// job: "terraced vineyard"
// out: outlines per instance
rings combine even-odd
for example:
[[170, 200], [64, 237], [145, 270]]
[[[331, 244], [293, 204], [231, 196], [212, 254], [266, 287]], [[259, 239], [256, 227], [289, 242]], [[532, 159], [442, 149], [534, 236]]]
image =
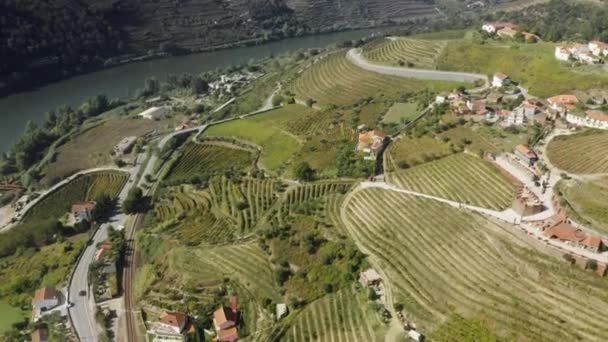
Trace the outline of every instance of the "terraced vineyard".
[[201, 144], [189, 143], [183, 150], [183, 154], [179, 160], [169, 173], [167, 177], [168, 180], [187, 179], [197, 176], [204, 175], [213, 175], [221, 171], [228, 170], [245, 170], [253, 165], [254, 155], [251, 151], [239, 148], [234, 148], [208, 143]]
[[361, 298], [361, 294], [350, 288], [345, 288], [335, 293], [330, 294], [310, 304], [295, 317], [288, 326], [283, 327], [283, 331], [277, 334], [283, 337], [275, 336], [274, 341], [291, 341], [295, 342], [314, 341], [338, 341], [361, 342], [383, 341], [382, 335], [385, 329], [376, 313], [371, 310]]
[[429, 136], [424, 136], [420, 138], [404, 137], [393, 142], [389, 146], [386, 152], [386, 171], [396, 171], [404, 167], [411, 167], [426, 162], [426, 158], [435, 158], [447, 156], [452, 153], [448, 144]]
[[128, 176], [126, 173], [118, 172], [101, 172], [88, 174], [78, 177], [69, 183], [59, 188], [41, 200], [26, 213], [23, 220], [25, 223], [38, 220], [57, 219], [68, 212], [74, 203], [80, 201], [91, 201], [96, 199], [103, 195], [107, 195], [113, 198], [117, 197], [128, 180]]
[[414, 92], [429, 87], [439, 90], [448, 90], [455, 87], [456, 83], [423, 81], [379, 74], [359, 68], [346, 59], [344, 50], [340, 52], [325, 56], [308, 69], [304, 71], [296, 81], [293, 87], [294, 92], [302, 99], [311, 98], [322, 105], [333, 104], [338, 105], [352, 103], [363, 97], [376, 95], [382, 93], [388, 95], [406, 92]]
[[288, 191], [284, 200], [282, 210], [289, 212], [293, 211], [297, 205], [312, 199], [318, 199], [329, 194], [336, 193], [345, 193], [352, 188], [354, 181], [322, 181], [324, 182], [319, 182], [300, 186], [293, 188]]
[[[354, 194], [346, 203], [343, 217], [346, 227], [364, 253], [371, 254], [373, 262], [386, 273], [395, 301], [405, 304], [405, 310], [419, 327], [429, 334], [455, 312], [466, 317], [484, 317], [484, 321], [491, 322], [497, 332], [514, 340], [543, 341], [604, 341], [608, 339], [608, 317], [603, 314], [608, 303], [608, 282], [592, 273], [580, 270], [558, 259], [536, 252], [537, 242], [530, 239], [515, 239], [507, 227], [500, 227], [483, 218], [434, 201], [380, 189], [366, 189]], [[454, 336], [460, 336], [463, 332], [453, 331]]]
[[461, 153], [409, 169], [388, 174], [388, 182], [402, 188], [435, 196], [459, 202], [491, 209], [501, 210], [510, 206], [516, 187], [513, 181], [503, 174], [490, 163], [479, 158]]
[[553, 139], [547, 147], [547, 154], [552, 164], [565, 171], [577, 174], [585, 174], [608, 173], [608, 153], [605, 152], [608, 145], [608, 132], [604, 131], [588, 131], [582, 133], [566, 136], [559, 136]]
[[436, 61], [438, 57], [447, 43], [442, 41], [436, 41], [400, 38], [386, 39], [382, 42], [374, 46], [364, 50], [363, 54], [365, 58], [373, 62], [397, 65], [401, 63], [412, 63], [415, 68], [435, 69]]

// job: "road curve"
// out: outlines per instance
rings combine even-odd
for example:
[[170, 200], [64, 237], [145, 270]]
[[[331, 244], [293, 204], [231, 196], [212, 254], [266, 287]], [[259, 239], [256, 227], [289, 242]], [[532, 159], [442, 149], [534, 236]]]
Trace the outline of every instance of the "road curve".
[[470, 83], [474, 83], [480, 80], [487, 84], [489, 81], [487, 75], [470, 73], [445, 71], [422, 69], [417, 69], [401, 67], [395, 67], [371, 63], [363, 57], [358, 49], [353, 48], [348, 51], [347, 58], [349, 60], [359, 67], [366, 70], [382, 74], [426, 80], [445, 81], [461, 82]]

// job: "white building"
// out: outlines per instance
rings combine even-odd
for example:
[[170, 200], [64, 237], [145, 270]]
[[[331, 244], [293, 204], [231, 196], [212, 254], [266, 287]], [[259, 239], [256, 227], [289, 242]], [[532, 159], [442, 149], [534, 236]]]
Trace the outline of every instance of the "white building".
[[415, 330], [409, 330], [407, 334], [407, 335], [410, 339], [415, 341], [420, 342], [424, 341], [424, 337], [422, 334]]
[[447, 94], [440, 94], [436, 96], [435, 101], [436, 104], [442, 104], [446, 102], [447, 100]]
[[513, 29], [517, 27], [515, 24], [508, 22], [491, 22], [483, 25], [482, 26], [482, 30], [490, 34], [494, 34], [499, 30], [507, 27]]
[[374, 269], [370, 268], [360, 273], [359, 278], [359, 282], [364, 286], [375, 286], [379, 285], [382, 281], [382, 279], [378, 272]]
[[187, 330], [189, 326], [189, 320], [186, 314], [179, 312], [164, 312], [160, 317], [158, 321], [153, 323], [149, 332], [154, 335], [154, 342], [167, 341], [184, 341]]
[[600, 111], [595, 111], [587, 111], [584, 115], [568, 113], [566, 117], [567, 122], [579, 126], [608, 130], [608, 114]]
[[599, 57], [608, 56], [608, 44], [595, 40], [596, 41], [591, 41], [588, 43], [588, 47], [594, 55]]
[[137, 115], [145, 119], [152, 120], [157, 120], [165, 117], [165, 115], [169, 112], [169, 108], [165, 107], [151, 107]]
[[288, 308], [286, 304], [284, 303], [280, 303], [276, 305], [276, 319], [277, 321], [280, 320], [287, 315], [288, 311]]
[[572, 56], [570, 52], [567, 49], [567, 48], [560, 46], [559, 46], [555, 48], [555, 58], [562, 61], [569, 61], [571, 56]]
[[33, 300], [32, 298], [33, 316], [33, 320], [36, 321], [41, 317], [43, 313], [56, 307], [59, 305], [60, 297], [59, 292], [55, 288], [51, 287], [44, 287], [36, 291]]
[[507, 75], [500, 73], [495, 73], [493, 77], [492, 83], [492, 87], [500, 88], [508, 85], [511, 83], [511, 79]]

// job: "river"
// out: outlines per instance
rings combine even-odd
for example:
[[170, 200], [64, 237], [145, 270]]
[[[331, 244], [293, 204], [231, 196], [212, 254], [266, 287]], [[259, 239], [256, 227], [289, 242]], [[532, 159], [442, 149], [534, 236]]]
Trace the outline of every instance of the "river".
[[295, 50], [316, 47], [323, 47], [331, 44], [361, 38], [384, 29], [363, 29], [287, 39], [255, 46], [238, 48], [132, 63], [87, 74], [50, 84], [32, 91], [18, 93], [0, 99], [0, 151], [7, 151], [11, 145], [20, 135], [27, 121], [39, 122], [44, 118], [44, 113], [61, 105], [77, 106], [89, 97], [104, 93], [109, 99], [132, 95], [136, 89], [142, 88], [146, 78], [153, 76], [161, 80], [169, 74], [198, 73], [262, 58]]

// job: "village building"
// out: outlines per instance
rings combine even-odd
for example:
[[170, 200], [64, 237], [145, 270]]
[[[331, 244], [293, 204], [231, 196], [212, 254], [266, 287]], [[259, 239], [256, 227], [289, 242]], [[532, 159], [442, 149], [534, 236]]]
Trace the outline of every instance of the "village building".
[[588, 42], [588, 47], [589, 49], [595, 56], [602, 57], [608, 56], [608, 44], [606, 44], [606, 43], [596, 40]]
[[425, 339], [424, 335], [423, 335], [419, 332], [415, 330], [409, 330], [407, 333], [407, 335], [411, 340], [419, 342], [423, 342]]
[[556, 59], [563, 61], [577, 60], [578, 61], [589, 64], [594, 64], [599, 63], [603, 60], [599, 57], [603, 55], [594, 52], [594, 50], [599, 52], [603, 51], [601, 47], [596, 43], [592, 44], [591, 43], [587, 44], [576, 44], [561, 46], [556, 47], [554, 55]]
[[578, 102], [577, 96], [572, 95], [557, 95], [546, 99], [551, 109], [556, 112], [564, 115], [567, 111], [575, 109]]
[[169, 341], [185, 341], [185, 335], [189, 333], [193, 333], [195, 328], [187, 314], [180, 312], [168, 312], [170, 311], [162, 313], [158, 321], [152, 324], [149, 332], [154, 335], [154, 342]]
[[501, 37], [510, 38], [514, 38], [515, 36], [518, 32], [517, 30], [511, 27], [505, 27], [497, 31], [497, 35]]
[[562, 46], [558, 46], [555, 48], [555, 52], [554, 54], [556, 59], [560, 60], [561, 61], [569, 61], [572, 56], [572, 55], [568, 49], [566, 47]]
[[436, 96], [435, 101], [436, 104], [441, 104], [445, 103], [448, 99], [448, 94], [446, 93], [441, 93]]
[[104, 259], [108, 252], [109, 251], [111, 250], [112, 246], [112, 244], [108, 242], [103, 242], [103, 243], [99, 245], [97, 251], [96, 249], [95, 259], [96, 261], [100, 261]]
[[522, 104], [512, 111], [518, 115], [524, 116], [529, 122], [533, 117], [536, 112], [537, 108], [537, 107], [529, 103], [522, 103]]
[[71, 214], [75, 223], [80, 223], [84, 221], [90, 222], [93, 221], [97, 204], [97, 203], [93, 201], [87, 202], [78, 202], [72, 205], [71, 210]]
[[498, 31], [507, 27], [514, 29], [517, 27], [515, 24], [508, 22], [490, 22], [483, 25], [482, 26], [482, 30], [490, 34], [494, 34], [498, 32]]
[[536, 153], [531, 150], [528, 146], [529, 145], [520, 144], [515, 147], [514, 153], [516, 157], [517, 157], [529, 166], [532, 166], [538, 159]]
[[153, 120], [158, 120], [164, 118], [169, 111], [169, 108], [165, 107], [156, 107], [154, 106], [137, 115], [144, 119]]
[[381, 152], [384, 146], [385, 138], [385, 134], [378, 129], [374, 129], [369, 131], [359, 133], [357, 149], [359, 151], [376, 155]]
[[363, 286], [367, 287], [374, 286], [378, 286], [382, 281], [382, 279], [378, 272], [374, 269], [370, 268], [360, 273], [359, 277], [359, 281]]
[[32, 342], [47, 342], [49, 341], [49, 337], [48, 330], [45, 328], [38, 328], [32, 332], [31, 337]]
[[214, 312], [213, 317], [213, 322], [217, 337], [217, 342], [231, 342], [238, 341], [239, 337], [237, 328], [238, 318], [239, 318], [238, 301], [237, 297], [232, 296], [229, 301], [230, 307], [228, 308], [223, 306]]
[[286, 304], [284, 303], [280, 303], [276, 305], [276, 319], [277, 321], [280, 320], [288, 314], [288, 308]]
[[568, 113], [566, 116], [566, 121], [574, 125], [579, 126], [608, 130], [608, 115], [604, 112], [596, 110], [588, 110], [584, 114], [574, 113]]
[[517, 213], [522, 216], [528, 216], [541, 213], [544, 209], [542, 202], [530, 189], [524, 186], [520, 186], [516, 191], [512, 205], [513, 210]]
[[475, 114], [485, 114], [484, 110], [485, 111], [487, 106], [487, 102], [484, 100], [467, 100], [466, 105], [469, 111], [470, 111]]
[[576, 247], [580, 247], [591, 251], [597, 253], [605, 250], [605, 246], [602, 240], [599, 236], [586, 233], [582, 230], [575, 227], [563, 221], [560, 221], [551, 227], [544, 230], [543, 235], [551, 239], [556, 239]]
[[508, 85], [512, 82], [511, 81], [510, 77], [504, 74], [500, 73], [497, 73], [493, 75], [492, 83], [492, 87], [500, 88]]
[[33, 313], [33, 320], [36, 321], [42, 316], [42, 313], [52, 309], [56, 307], [60, 304], [60, 293], [55, 288], [51, 287], [44, 287], [36, 291], [32, 300]]
[[114, 148], [114, 154], [117, 156], [121, 156], [130, 152], [135, 143], [137, 139], [138, 138], [134, 136], [130, 136], [122, 139]]
[[504, 111], [502, 112], [506, 114], [505, 122], [504, 120], [504, 126], [508, 127], [511, 126], [523, 126], [527, 124], [529, 120], [529, 118], [524, 115], [523, 112], [519, 111]]

